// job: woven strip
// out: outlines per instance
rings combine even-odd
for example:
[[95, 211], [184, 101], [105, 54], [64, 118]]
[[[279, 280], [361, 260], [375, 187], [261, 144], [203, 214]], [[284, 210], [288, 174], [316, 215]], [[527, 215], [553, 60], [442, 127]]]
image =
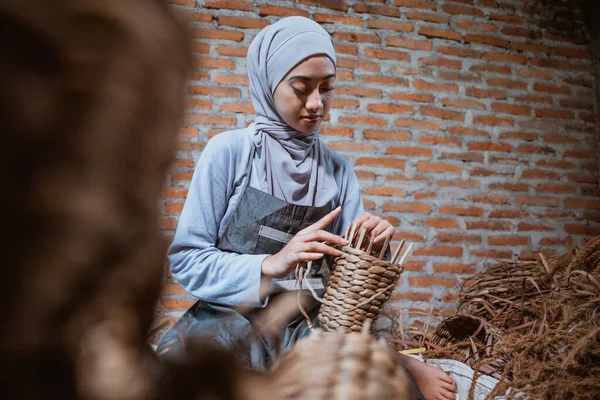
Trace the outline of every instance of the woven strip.
[[377, 340], [370, 335], [358, 333], [346, 334], [316, 330], [307, 338], [299, 341], [279, 359], [272, 369], [271, 378], [274, 385], [274, 391], [280, 399], [322, 400], [364, 400], [407, 399], [412, 398], [409, 378], [403, 368], [398, 366], [392, 349], [386, 344]]
[[324, 298], [324, 301], [320, 308], [318, 318], [321, 328], [327, 331], [342, 330], [347, 333], [352, 332], [361, 332], [364, 322], [368, 319], [376, 321], [381, 313], [384, 305], [389, 299], [400, 276], [403, 271], [403, 267], [385, 260], [381, 260], [360, 250], [348, 247], [342, 247], [342, 254], [334, 262]]

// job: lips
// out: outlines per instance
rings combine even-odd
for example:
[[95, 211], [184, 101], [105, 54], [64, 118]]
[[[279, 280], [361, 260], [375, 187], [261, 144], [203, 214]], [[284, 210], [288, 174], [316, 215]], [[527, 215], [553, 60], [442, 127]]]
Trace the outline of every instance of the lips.
[[321, 119], [321, 117], [320, 115], [317, 115], [313, 116], [303, 116], [302, 119], [309, 122], [315, 122]]

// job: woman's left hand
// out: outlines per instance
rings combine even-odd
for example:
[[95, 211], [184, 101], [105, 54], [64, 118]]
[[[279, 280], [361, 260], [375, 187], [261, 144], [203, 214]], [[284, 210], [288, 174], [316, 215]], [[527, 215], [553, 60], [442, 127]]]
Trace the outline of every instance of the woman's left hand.
[[[375, 237], [372, 247], [377, 248], [382, 246], [387, 236], [392, 238], [395, 232], [395, 228], [386, 220], [367, 212], [365, 212], [358, 216], [354, 222], [355, 226], [356, 226], [355, 235], [359, 233], [361, 228], [365, 228], [366, 230], [365, 238], [370, 238], [374, 233]], [[366, 248], [368, 246], [369, 240], [363, 240], [362, 248]]]

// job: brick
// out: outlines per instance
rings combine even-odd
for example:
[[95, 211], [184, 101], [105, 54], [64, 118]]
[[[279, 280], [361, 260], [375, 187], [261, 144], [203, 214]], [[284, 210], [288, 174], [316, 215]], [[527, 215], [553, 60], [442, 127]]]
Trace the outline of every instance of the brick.
[[458, 86], [451, 84], [440, 84], [423, 81], [417, 80], [413, 82], [414, 88], [419, 90], [432, 91], [439, 91], [457, 94], [458, 92]]
[[496, 246], [525, 246], [529, 244], [529, 238], [525, 236], [519, 236], [514, 235], [510, 236], [502, 236], [488, 237], [488, 244]]
[[436, 246], [432, 246], [427, 248], [419, 247], [412, 253], [416, 256], [429, 256], [452, 257], [458, 257], [462, 256], [463, 251], [461, 247], [449, 246], [445, 246], [440, 245]]
[[540, 53], [549, 54], [550, 52], [550, 47], [548, 46], [535, 43], [528, 43], [513, 41], [511, 41], [510, 44], [511, 49], [522, 51], [536, 52]]
[[582, 158], [592, 158], [592, 152], [588, 150], [565, 150], [563, 154], [565, 156], [563, 157]]
[[437, 233], [435, 239], [440, 242], [461, 243], [481, 243], [481, 235], [467, 234], [455, 233], [445, 232], [441, 232]]
[[394, 146], [396, 147], [387, 147], [385, 154], [390, 155], [396, 155], [414, 157], [432, 157], [432, 150], [429, 148], [405, 147], [400, 147]]
[[384, 127], [388, 124], [386, 119], [377, 117], [360, 115], [354, 115], [352, 116], [340, 116], [338, 119], [339, 122], [344, 123], [354, 124], [361, 125], [369, 125], [373, 126]]
[[454, 219], [433, 218], [435, 219], [429, 219], [425, 221], [425, 224], [430, 227], [442, 229], [454, 229], [459, 228], [458, 222]]
[[394, 4], [395, 6], [415, 8], [423, 9], [436, 10], [436, 2], [432, 0], [394, 0]]
[[403, 174], [392, 174], [394, 175], [390, 175], [386, 176], [386, 181], [398, 181], [419, 182], [429, 182], [432, 180], [428, 177], [424, 176], [418, 176], [410, 177]]
[[406, 79], [401, 77], [394, 77], [379, 75], [362, 75], [361, 78], [364, 83], [372, 83], [385, 85], [390, 86], [408, 86], [410, 82]]
[[395, 92], [389, 94], [390, 99], [402, 101], [418, 102], [425, 103], [430, 103], [434, 102], [435, 98], [432, 94], [422, 93], [405, 93]]
[[235, 88], [215, 87], [211, 87], [195, 86], [189, 86], [189, 93], [195, 95], [200, 95], [222, 97], [236, 97], [234, 98], [240, 97], [241, 93], [240, 89]]
[[340, 136], [349, 137], [351, 138], [354, 137], [354, 130], [351, 128], [345, 127], [341, 127], [321, 126], [320, 131], [321, 134], [336, 136]]
[[440, 38], [449, 40], [460, 41], [462, 38], [462, 34], [458, 32], [454, 31], [444, 30], [431, 27], [424, 26], [419, 29], [418, 33], [421, 35], [432, 38]]
[[501, 259], [511, 259], [513, 255], [512, 251], [505, 251], [485, 249], [479, 250], [471, 250], [470, 255], [477, 257], [483, 258], [487, 258], [496, 260]]
[[336, 53], [341, 54], [358, 55], [358, 49], [356, 46], [346, 45], [337, 44], [336, 46], [335, 44], [335, 49]]
[[[401, 293], [393, 292], [390, 297], [390, 301], [408, 300], [412, 302], [423, 301], [430, 301], [432, 294], [428, 292], [428, 293], [403, 292]], [[421, 268], [419, 271], [423, 270]], [[406, 262], [405, 265], [406, 268]]]
[[538, 30], [528, 29], [520, 27], [505, 26], [501, 29], [501, 33], [505, 35], [512, 36], [522, 37], [530, 39], [540, 39], [542, 36], [542, 32]]
[[440, 126], [439, 122], [427, 121], [423, 121], [408, 119], [404, 119], [400, 118], [395, 120], [395, 125], [399, 127], [408, 127], [425, 129], [432, 130], [439, 130]]
[[507, 172], [499, 171], [477, 167], [470, 170], [470, 174], [472, 177], [477, 176], [489, 177], [490, 176], [513, 176], [513, 173]]
[[600, 200], [596, 199], [594, 200], [572, 199], [568, 199], [564, 201], [564, 206], [570, 208], [582, 208], [600, 210]]
[[431, 211], [431, 205], [424, 203], [417, 203], [413, 202], [409, 203], [405, 203], [385, 202], [383, 205], [384, 212], [407, 212], [422, 213], [429, 214]]
[[179, 134], [180, 136], [189, 137], [197, 137], [199, 132], [198, 129], [194, 128], [180, 128], [179, 130]]
[[382, 158], [364, 157], [360, 157], [356, 162], [356, 166], [375, 166], [391, 168], [400, 169], [405, 169], [405, 160], [401, 160], [393, 158]]
[[313, 6], [320, 8], [326, 8], [330, 9], [344, 12], [348, 10], [348, 5], [344, 1], [334, 0], [299, 0], [299, 3], [304, 5]]
[[480, 75], [476, 74], [465, 74], [457, 72], [440, 70], [438, 73], [438, 77], [442, 79], [447, 80], [466, 82], [477, 82], [481, 81]]
[[490, 61], [494, 61], [503, 62], [514, 64], [525, 64], [527, 60], [527, 57], [518, 55], [502, 53], [497, 53], [487, 52], [484, 54], [484, 58]]
[[462, 180], [464, 179], [459, 179], [455, 180], [438, 180], [437, 182], [440, 187], [458, 187], [463, 188], [480, 187], [481, 183], [479, 181], [472, 179]]
[[349, 25], [360, 26], [362, 25], [362, 19], [354, 17], [343, 16], [331, 14], [315, 13], [313, 16], [314, 21], [324, 24], [328, 23]]
[[342, 109], [356, 109], [359, 107], [360, 103], [358, 100], [342, 98], [334, 98], [332, 105], [333, 108]]
[[469, 142], [468, 145], [468, 149], [472, 151], [483, 151], [504, 152], [510, 152], [512, 147], [510, 144], [501, 143], [485, 142]]
[[294, 16], [298, 16], [309, 17], [309, 12], [307, 11], [296, 8], [292, 8], [270, 5], [261, 5], [259, 11], [259, 15], [263, 16], [270, 15], [283, 17]]
[[250, 103], [231, 103], [229, 104], [222, 104], [219, 108], [220, 111], [225, 112], [230, 112], [250, 114], [254, 114], [255, 112], [253, 105]]
[[269, 25], [269, 23], [267, 20], [261, 19], [242, 17], [238, 17], [222, 15], [217, 18], [219, 25], [229, 26], [238, 28], [257, 29], [261, 29]]
[[570, 169], [574, 168], [574, 164], [572, 162], [565, 160], [551, 160], [541, 159], [543, 160], [537, 160], [536, 165], [543, 167], [551, 168]]
[[469, 196], [467, 199], [473, 202], [478, 203], [501, 204], [510, 204], [511, 200], [507, 197], [506, 196], [494, 195], [480, 195], [478, 196]]
[[456, 4], [445, 4], [441, 7], [443, 11], [449, 14], [456, 15], [469, 15], [473, 16], [482, 17], [484, 14], [480, 9], [472, 7], [464, 6]]
[[236, 122], [236, 117], [225, 116], [206, 114], [189, 114], [185, 116], [185, 124], [196, 124], [200, 123], [205, 124], [234, 125]]
[[554, 47], [552, 54], [561, 56], [569, 58], [591, 58], [591, 54], [590, 54], [589, 50], [585, 49], [572, 48], [564, 47]]
[[432, 51], [432, 43], [428, 41], [416, 40], [407, 39], [396, 37], [387, 37], [387, 43], [389, 46], [400, 47], [409, 49], [413, 50], [417, 50]]
[[397, 8], [384, 6], [380, 5], [371, 5], [362, 3], [358, 3], [353, 6], [356, 13], [367, 13], [373, 15], [381, 15], [391, 17], [396, 17], [396, 18], [400, 17], [400, 12]]
[[529, 196], [516, 196], [516, 204], [537, 205], [541, 206], [558, 207], [558, 199], [554, 198], [549, 198]]
[[207, 43], [201, 43], [196, 42], [192, 43], [192, 53], [208, 54], [210, 51], [210, 45]]
[[223, 69], [234, 69], [235, 65], [233, 61], [229, 59], [220, 59], [204, 57], [199, 57], [195, 59], [193, 64], [195, 68], [200, 68]]
[[515, 96], [514, 98], [515, 102], [524, 103], [533, 103], [552, 104], [553, 101], [551, 96], [534, 95], [528, 94], [529, 95]]
[[402, 32], [412, 32], [414, 28], [414, 24], [410, 23], [379, 19], [369, 18], [367, 21], [367, 27], [373, 29], [392, 30]]
[[184, 19], [191, 22], [212, 22], [213, 18], [213, 15], [197, 12], [196, 10], [192, 10], [174, 9], [175, 12]]
[[398, 51], [370, 48], [365, 49], [365, 56], [370, 57], [381, 59], [386, 59], [402, 61], [410, 61], [411, 58], [409, 53]]
[[516, 115], [520, 115], [529, 116], [531, 113], [531, 107], [527, 106], [510, 104], [506, 103], [499, 103], [495, 102], [497, 103], [492, 103], [492, 111], [499, 113], [503, 113]]
[[561, 177], [560, 176], [559, 174], [553, 171], [547, 171], [536, 169], [528, 169], [523, 172], [521, 176], [522, 179], [548, 179], [557, 180]]
[[240, 57], [246, 57], [247, 55], [247, 48], [245, 47], [237, 47], [222, 45], [218, 45], [220, 46], [217, 46], [216, 50], [219, 55], [229, 56]]
[[435, 66], [454, 69], [462, 69], [462, 61], [453, 60], [445, 58], [420, 58], [419, 61], [421, 64], [429, 66]]
[[363, 191], [363, 194], [369, 195], [390, 196], [396, 196], [400, 197], [402, 196], [406, 196], [406, 191], [398, 188], [383, 186], [377, 186], [379, 187], [370, 188]]
[[220, 29], [193, 28], [192, 31], [192, 36], [194, 37], [208, 39], [220, 39], [241, 42], [244, 38], [244, 33], [235, 31], [231, 31]]
[[436, 193], [430, 192], [414, 192], [413, 196], [415, 200], [420, 200], [428, 198], [433, 198], [437, 197]]
[[413, 113], [413, 107], [406, 105], [402, 105], [383, 103], [379, 103], [377, 104], [369, 104], [367, 108], [369, 112], [384, 113], [388, 114], [397, 113]]
[[337, 67], [340, 68], [358, 69], [373, 72], [379, 72], [379, 64], [372, 62], [363, 61], [339, 57], [337, 59]]
[[438, 52], [442, 54], [463, 57], [468, 58], [479, 59], [482, 57], [482, 53], [478, 51], [462, 47], [458, 47], [438, 46]]
[[517, 210], [495, 210], [490, 212], [489, 217], [489, 218], [508, 219], [520, 219], [525, 218], [529, 216], [529, 213], [525, 211]]
[[490, 134], [486, 131], [478, 129], [473, 128], [469, 128], [461, 126], [452, 126], [448, 128], [448, 133], [457, 135], [466, 136], [486, 137], [489, 138]]
[[571, 234], [583, 235], [590, 236], [595, 236], [600, 235], [600, 226], [577, 225], [575, 224], [565, 224], [564, 228], [566, 233]]
[[521, 231], [552, 231], [555, 229], [552, 227], [547, 225], [539, 224], [534, 224], [526, 222], [520, 222], [518, 225], [518, 230]]
[[575, 117], [572, 111], [544, 108], [546, 109], [536, 109], [535, 112], [536, 117], [541, 118], [546, 118], [567, 119], [574, 119]]
[[226, 9], [246, 11], [253, 11], [253, 4], [251, 1], [235, 0], [204, 0], [204, 7], [211, 9]]
[[512, 69], [508, 66], [488, 64], [484, 64], [480, 65], [475, 65], [471, 66], [469, 70], [473, 72], [488, 72], [500, 74], [511, 75], [512, 71]]
[[582, 183], [597, 183], [599, 179], [593, 176], [588, 173], [584, 174], [572, 173], [567, 175], [569, 180], [570, 181]]
[[433, 162], [429, 162], [419, 161], [417, 164], [417, 171], [422, 172], [445, 173], [462, 174], [462, 167], [443, 163]]
[[353, 81], [354, 79], [354, 72], [350, 71], [344, 71], [338, 70], [337, 73], [337, 80], [342, 81]]
[[337, 87], [336, 90], [337, 94], [344, 95], [350, 95], [359, 97], [382, 98], [382, 91], [379, 89], [368, 88], [362, 87]]
[[526, 89], [527, 87], [527, 83], [522, 81], [518, 81], [509, 79], [501, 78], [489, 78], [485, 80], [489, 85], [505, 87], [511, 89]]
[[236, 84], [248, 86], [249, 84], [248, 76], [246, 75], [218, 75], [215, 77], [215, 81], [220, 84]]
[[436, 23], [442, 23], [446, 24], [450, 22], [450, 18], [448, 16], [441, 14], [409, 10], [405, 10], [404, 14], [405, 14], [406, 18], [410, 20], [417, 20]]
[[455, 23], [458, 28], [463, 29], [469, 31], [480, 31], [484, 32], [493, 33], [497, 31], [496, 25], [490, 23], [486, 23], [469, 20], [456, 20]]
[[558, 69], [569, 69], [571, 65], [570, 65], [569, 61], [564, 60], [548, 59], [543, 59], [539, 58], [531, 57], [530, 62], [533, 66], [549, 68]]
[[364, 138], [370, 140], [386, 140], [403, 141], [408, 141], [411, 137], [411, 133], [407, 131], [390, 131], [370, 130], [366, 130], [362, 132]]
[[448, 106], [460, 108], [471, 109], [478, 109], [483, 110], [486, 108], [485, 104], [477, 101], [464, 99], [450, 98], [443, 98], [440, 103], [444, 106]]
[[177, 187], [169, 187], [164, 189], [161, 195], [161, 198], [170, 199], [184, 199], [186, 198], [188, 193], [188, 189], [184, 187], [179, 187], [175, 186]]
[[328, 147], [333, 150], [338, 151], [363, 152], [372, 152], [376, 150], [376, 146], [371, 144], [358, 143], [351, 141], [335, 141], [328, 143]]
[[476, 43], [485, 44], [497, 47], [505, 48], [509, 48], [509, 43], [507, 40], [492, 36], [473, 34], [466, 34], [464, 38], [465, 43]]
[[510, 225], [508, 222], [500, 221], [475, 220], [467, 220], [466, 223], [466, 228], [469, 230], [474, 230], [497, 231], [506, 231], [510, 230]]
[[449, 120], [463, 122], [465, 115], [463, 112], [459, 112], [446, 109], [442, 109], [428, 106], [419, 106], [419, 113], [424, 116], [428, 116], [437, 118], [445, 120]]
[[523, 25], [527, 22], [524, 18], [516, 15], [508, 15], [497, 13], [490, 13], [490, 19], [498, 21], [506, 22]]
[[[174, 172], [172, 175], [172, 179], [175, 181], [191, 181], [191, 180], [193, 173], [188, 171], [177, 171], [179, 172]], [[171, 204], [181, 204], [181, 208], [183, 208], [183, 203], [168, 203]]]
[[594, 106], [592, 102], [585, 100], [573, 98], [571, 99], [560, 99], [559, 104], [563, 107], [569, 108], [586, 110], [592, 112], [594, 111]]
[[375, 43], [380, 43], [381, 41], [380, 37], [374, 34], [370, 34], [350, 32], [341, 32], [337, 31], [332, 34], [334, 39], [342, 41], [354, 42]]
[[183, 5], [189, 5], [193, 6], [194, 5], [196, 0], [168, 0], [169, 3]]
[[[419, 143], [429, 145], [438, 145], [452, 147], [461, 147], [463, 142], [459, 139], [450, 137], [442, 136], [421, 135], [419, 139]], [[442, 159], [444, 153], [443, 152]]]
[[472, 87], [467, 87], [466, 92], [467, 96], [480, 98], [484, 98], [486, 99], [491, 98], [499, 100], [503, 100], [507, 98], [507, 92], [503, 90], [499, 90], [495, 89], [491, 90], [487, 89], [483, 89]]
[[510, 118], [503, 118], [492, 116], [485, 116], [479, 115], [473, 117], [473, 122], [477, 124], [481, 124], [491, 126], [501, 126], [503, 125], [514, 126], [514, 120]]
[[450, 214], [464, 216], [476, 216], [481, 217], [483, 214], [483, 209], [476, 207], [467, 207], [447, 205], [439, 207], [439, 212], [442, 214]]
[[537, 70], [533, 69], [523, 69], [517, 71], [517, 76], [525, 78], [534, 78], [546, 80], [550, 80], [552, 79], [552, 75], [550, 72]]
[[370, 171], [355, 171], [355, 173], [358, 179], [363, 179], [371, 181], [375, 179], [376, 179], [376, 174]]
[[198, 99], [191, 99], [187, 102], [186, 107], [189, 109], [212, 109], [212, 103], [210, 100]]
[[412, 287], [419, 287], [442, 286], [447, 288], [451, 288], [457, 285], [457, 281], [453, 279], [436, 276], [420, 276], [416, 277], [409, 277], [409, 285]]
[[365, 210], [375, 210], [375, 203], [372, 201], [367, 200], [363, 200], [363, 206]]

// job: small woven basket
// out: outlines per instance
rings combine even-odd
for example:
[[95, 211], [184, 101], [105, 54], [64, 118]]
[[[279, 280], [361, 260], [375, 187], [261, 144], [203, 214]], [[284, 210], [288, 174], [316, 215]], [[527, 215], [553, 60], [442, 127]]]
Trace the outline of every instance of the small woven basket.
[[341, 330], [347, 333], [352, 332], [360, 332], [366, 320], [376, 321], [381, 313], [385, 303], [388, 301], [403, 270], [402, 266], [386, 260], [376, 258], [361, 250], [347, 246], [341, 248], [342, 254], [335, 259], [323, 301], [319, 311], [318, 318], [321, 328], [326, 331]]
[[270, 379], [274, 386], [273, 391], [278, 399], [327, 400], [398, 400], [414, 398], [409, 377], [403, 368], [397, 364], [393, 350], [387, 345], [369, 335], [360, 333], [346, 334], [322, 331], [317, 329], [307, 338], [299, 341], [281, 356], [271, 370]]

